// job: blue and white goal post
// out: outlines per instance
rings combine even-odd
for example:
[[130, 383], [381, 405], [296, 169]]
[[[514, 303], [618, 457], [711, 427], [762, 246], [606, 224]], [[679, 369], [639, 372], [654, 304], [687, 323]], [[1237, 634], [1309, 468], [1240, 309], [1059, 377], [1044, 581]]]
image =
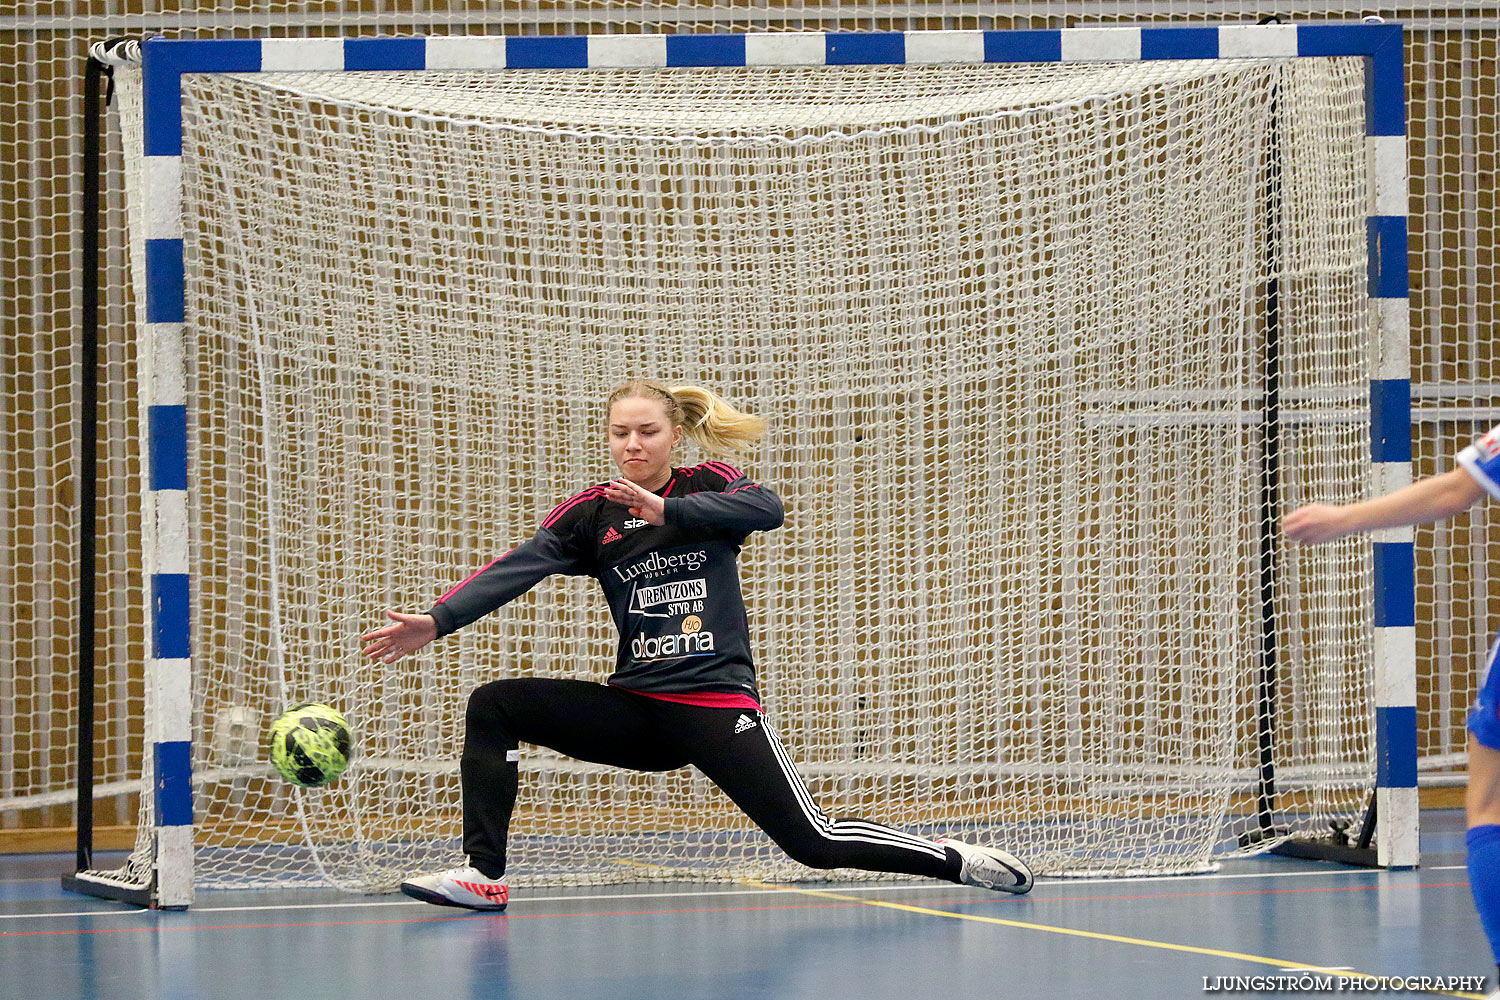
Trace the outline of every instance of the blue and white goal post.
[[[150, 604], [152, 718], [148, 722], [154, 807], [154, 903], [165, 908], [190, 905], [194, 889], [194, 812], [190, 608], [195, 590], [189, 560], [189, 407], [184, 355], [184, 234], [180, 185], [183, 131], [180, 95], [183, 74], [367, 71], [482, 70], [500, 73], [568, 68], [673, 67], [711, 72], [718, 67], [923, 64], [1119, 62], [1287, 57], [1363, 57], [1366, 68], [1366, 131], [1371, 183], [1368, 200], [1368, 284], [1371, 343], [1369, 398], [1372, 495], [1387, 492], [1411, 481], [1407, 223], [1407, 171], [1402, 30], [1397, 24], [1352, 23], [1088, 28], [1067, 30], [653, 35], [220, 40], [150, 39], [138, 46], [143, 70], [145, 167], [146, 298], [141, 335], [141, 413], [149, 415], [144, 501]], [[1392, 528], [1373, 539], [1375, 739], [1379, 866], [1414, 867], [1418, 858], [1413, 532]]]

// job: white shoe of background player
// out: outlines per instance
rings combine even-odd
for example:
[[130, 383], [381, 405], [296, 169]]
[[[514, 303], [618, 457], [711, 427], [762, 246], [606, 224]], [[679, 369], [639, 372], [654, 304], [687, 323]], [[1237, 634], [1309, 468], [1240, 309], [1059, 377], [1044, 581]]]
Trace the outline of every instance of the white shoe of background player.
[[473, 867], [463, 866], [430, 875], [413, 877], [401, 883], [400, 891], [408, 896], [428, 903], [487, 911], [503, 911], [508, 903], [508, 885], [502, 880], [490, 879]]
[[977, 846], [946, 839], [939, 839], [935, 842], [958, 853], [962, 861], [960, 879], [964, 884], [1016, 894], [1024, 894], [1030, 891], [1033, 885], [1032, 871], [1018, 858], [997, 848]]

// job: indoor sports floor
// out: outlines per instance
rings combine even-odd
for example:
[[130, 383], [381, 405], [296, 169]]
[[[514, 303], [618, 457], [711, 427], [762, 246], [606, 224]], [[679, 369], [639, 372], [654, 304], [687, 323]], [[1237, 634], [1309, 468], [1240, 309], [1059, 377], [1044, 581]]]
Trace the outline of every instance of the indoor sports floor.
[[1361, 976], [1399, 977], [1404, 988], [1420, 977], [1495, 976], [1469, 897], [1460, 812], [1424, 812], [1422, 869], [1389, 873], [1320, 862], [1259, 858], [1227, 863], [1213, 875], [1153, 878], [1039, 881], [1031, 896], [1020, 898], [928, 881], [780, 886], [667, 884], [517, 891], [505, 914], [477, 914], [418, 903], [402, 896], [358, 897], [325, 890], [202, 891], [188, 912], [153, 912], [63, 892], [57, 878], [72, 859], [61, 855], [0, 856], [0, 998], [300, 998], [401, 998], [524, 998], [528, 1000], [741, 998], [956, 1000], [971, 998], [1157, 998], [1335, 993], [1308, 990], [1314, 976], [1330, 977], [1339, 994], [1479, 996], [1472, 990], [1373, 989]]

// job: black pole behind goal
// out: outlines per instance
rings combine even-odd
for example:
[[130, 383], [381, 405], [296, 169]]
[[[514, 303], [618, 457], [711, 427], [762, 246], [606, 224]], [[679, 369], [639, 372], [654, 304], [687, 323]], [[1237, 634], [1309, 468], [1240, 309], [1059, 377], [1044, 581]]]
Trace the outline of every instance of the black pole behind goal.
[[99, 237], [103, 104], [99, 93], [109, 69], [92, 56], [87, 61], [84, 101], [80, 346], [80, 436], [78, 480], [79, 563], [78, 570], [78, 744], [75, 872], [92, 868], [95, 704], [96, 665], [95, 660], [97, 447], [98, 430]]
[[1281, 484], [1280, 440], [1281, 436], [1281, 310], [1279, 277], [1283, 264], [1281, 240], [1282, 215], [1281, 192], [1283, 176], [1280, 140], [1280, 84], [1272, 93], [1266, 183], [1264, 265], [1266, 269], [1264, 386], [1261, 419], [1263, 449], [1261, 477], [1261, 524], [1259, 586], [1261, 613], [1261, 659], [1257, 679], [1258, 775], [1256, 785], [1256, 827], [1241, 837], [1242, 844], [1261, 842], [1284, 835], [1286, 830], [1275, 825], [1277, 791], [1275, 764], [1278, 673], [1275, 594], [1278, 572], [1278, 530]]
[[[1264, 391], [1262, 399], [1262, 429], [1261, 524], [1259, 586], [1261, 613], [1261, 661], [1257, 676], [1257, 713], [1258, 763], [1256, 785], [1256, 826], [1240, 835], [1239, 846], [1248, 847], [1287, 837], [1291, 830], [1277, 825], [1278, 797], [1276, 765], [1279, 677], [1279, 645], [1277, 637], [1276, 586], [1281, 573], [1280, 558], [1282, 399], [1281, 333], [1282, 307], [1279, 277], [1284, 267], [1282, 236], [1284, 223], [1282, 193], [1283, 178], [1282, 91], [1278, 83], [1271, 97], [1269, 141], [1267, 148], [1264, 263], [1266, 269]], [[1274, 854], [1377, 866], [1376, 852], [1370, 846], [1375, 818], [1373, 793], [1357, 843], [1351, 845], [1346, 833], [1349, 823], [1335, 820], [1324, 838], [1294, 836], [1271, 849]]]
[[79, 452], [77, 513], [79, 533], [77, 644], [78, 722], [77, 743], [76, 854], [74, 871], [61, 877], [63, 889], [145, 906], [150, 904], [150, 887], [131, 886], [107, 877], [86, 878], [81, 874], [93, 870], [95, 690], [96, 680], [95, 615], [96, 608], [98, 389], [100, 200], [105, 99], [100, 97], [107, 78], [113, 86], [112, 69], [91, 54], [85, 72], [82, 168], [81, 253], [79, 339]]

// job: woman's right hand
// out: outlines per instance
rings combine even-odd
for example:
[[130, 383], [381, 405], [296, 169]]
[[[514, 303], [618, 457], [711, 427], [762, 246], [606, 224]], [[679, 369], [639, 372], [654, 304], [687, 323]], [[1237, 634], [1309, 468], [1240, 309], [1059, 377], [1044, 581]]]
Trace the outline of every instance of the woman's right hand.
[[1314, 503], [1296, 509], [1283, 520], [1283, 531], [1290, 540], [1305, 544], [1317, 544], [1337, 539], [1353, 532], [1348, 523], [1347, 505], [1331, 505]]
[[361, 638], [366, 644], [362, 651], [366, 655], [387, 664], [393, 663], [405, 655], [417, 651], [437, 637], [436, 620], [429, 614], [407, 614], [387, 609], [386, 614], [394, 623], [364, 634]]

